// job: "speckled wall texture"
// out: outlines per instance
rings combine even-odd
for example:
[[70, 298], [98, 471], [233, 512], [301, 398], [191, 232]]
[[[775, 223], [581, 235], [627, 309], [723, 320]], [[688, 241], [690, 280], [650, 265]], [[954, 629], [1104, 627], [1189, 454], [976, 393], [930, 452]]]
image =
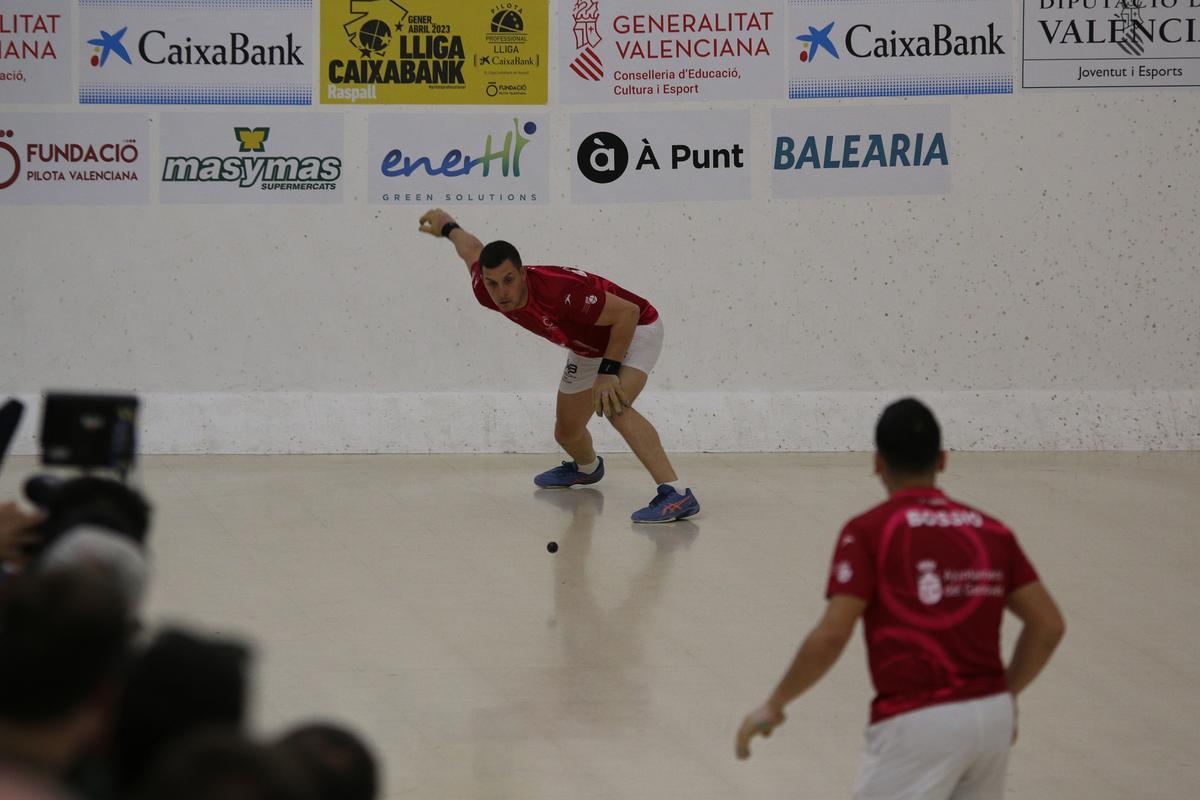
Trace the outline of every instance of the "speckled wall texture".
[[[652, 300], [663, 313], [668, 343], [643, 402], [671, 450], [868, 450], [874, 416], [885, 400], [906, 392], [928, 397], [946, 422], [948, 446], [961, 449], [1200, 449], [1200, 96], [1190, 90], [1026, 93], [938, 100], [952, 108], [952, 191], [946, 195], [778, 201], [771, 199], [771, 110], [789, 103], [720, 103], [712, 109], [741, 109], [751, 116], [753, 200], [694, 203], [575, 205], [570, 196], [569, 112], [549, 107], [553, 151], [549, 203], [527, 207], [448, 206], [468, 231], [517, 243], [529, 263], [575, 265], [603, 274]], [[320, 109], [345, 116], [347, 153], [344, 203], [324, 208], [285, 206], [4, 207], [0, 221], [6, 248], [0, 336], [5, 389], [30, 397], [46, 387], [121, 388], [145, 395], [144, 448], [157, 452], [552, 451], [552, 401], [565, 353], [475, 304], [465, 271], [448, 243], [417, 235], [417, 218], [428, 204], [373, 206], [366, 196], [367, 110]], [[17, 450], [31, 450], [33, 422], [26, 421]], [[928, 101], [863, 100], [853, 106], [916, 104]], [[617, 449], [619, 440], [604, 431], [598, 444]]]

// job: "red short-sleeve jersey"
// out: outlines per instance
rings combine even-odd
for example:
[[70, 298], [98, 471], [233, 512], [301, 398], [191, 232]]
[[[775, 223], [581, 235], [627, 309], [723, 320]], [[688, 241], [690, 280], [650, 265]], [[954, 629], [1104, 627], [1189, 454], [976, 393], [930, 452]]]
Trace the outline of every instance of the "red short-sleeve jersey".
[[602, 277], [572, 267], [542, 266], [525, 266], [528, 300], [522, 308], [504, 312], [493, 303], [483, 283], [480, 264], [476, 262], [471, 268], [473, 290], [479, 304], [503, 314], [512, 321], [541, 336], [584, 357], [602, 357], [608, 346], [610, 327], [596, 324], [605, 304], [607, 291], [633, 303], [640, 309], [639, 325], [649, 324], [658, 319], [658, 312], [647, 300]]
[[1008, 594], [1039, 578], [1011, 531], [1000, 522], [947, 497], [938, 489], [901, 490], [883, 503], [846, 524], [836, 545], [826, 597], [844, 593], [867, 600], [863, 626], [875, 695], [872, 705], [871, 723], [926, 706], [981, 697], [1008, 691], [1000, 651], [1000, 628]]

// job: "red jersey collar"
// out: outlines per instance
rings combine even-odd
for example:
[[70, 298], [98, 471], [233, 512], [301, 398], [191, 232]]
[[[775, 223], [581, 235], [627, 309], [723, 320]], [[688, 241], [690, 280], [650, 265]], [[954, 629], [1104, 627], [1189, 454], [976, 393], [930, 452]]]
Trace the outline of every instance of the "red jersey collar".
[[935, 487], [913, 487], [900, 490], [890, 495], [890, 500], [909, 499], [915, 499], [929, 497], [938, 497], [945, 498], [945, 494], [942, 489]]

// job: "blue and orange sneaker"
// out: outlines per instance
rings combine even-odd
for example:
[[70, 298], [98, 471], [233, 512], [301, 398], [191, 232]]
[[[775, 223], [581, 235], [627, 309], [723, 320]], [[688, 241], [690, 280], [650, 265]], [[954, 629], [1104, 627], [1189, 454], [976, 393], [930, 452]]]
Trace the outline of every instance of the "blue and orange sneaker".
[[634, 523], [663, 523], [672, 522], [695, 515], [700, 509], [700, 504], [690, 489], [686, 489], [684, 494], [678, 493], [673, 486], [666, 484], [658, 485], [658, 493], [650, 502], [648, 506], [633, 513], [631, 518]]
[[598, 457], [599, 463], [595, 471], [589, 474], [580, 471], [576, 462], [572, 461], [565, 461], [559, 466], [535, 476], [534, 483], [541, 488], [568, 488], [572, 486], [594, 484], [604, 477], [604, 463], [602, 457]]

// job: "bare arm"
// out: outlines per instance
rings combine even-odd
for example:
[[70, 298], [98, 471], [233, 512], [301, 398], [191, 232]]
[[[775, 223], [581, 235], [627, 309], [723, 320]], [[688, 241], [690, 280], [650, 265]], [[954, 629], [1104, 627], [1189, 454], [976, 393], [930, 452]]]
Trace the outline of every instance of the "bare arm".
[[1041, 583], [1036, 581], [1019, 588], [1007, 597], [1007, 606], [1024, 624], [1006, 672], [1010, 692], [1015, 696], [1028, 687], [1046, 665], [1065, 633], [1065, 623], [1055, 602]]
[[611, 327], [609, 342], [604, 358], [622, 362], [626, 356], [637, 326], [640, 310], [637, 305], [610, 292], [606, 292], [605, 305], [596, 322], [596, 326]]
[[26, 513], [13, 502], [0, 503], [0, 562], [23, 567], [26, 558], [24, 550], [27, 546], [40, 543], [42, 536], [34, 527], [45, 519], [44, 513]]
[[[609, 342], [603, 358], [619, 362], [624, 360], [636, 330], [640, 311], [637, 305], [610, 292], [606, 292], [604, 306], [595, 324], [599, 326], [611, 328]], [[617, 374], [601, 374], [596, 377], [592, 388], [593, 404], [597, 415], [610, 418], [623, 412], [624, 408], [630, 405]]]
[[[454, 227], [449, 232], [448, 238], [455, 247], [457, 253], [464, 262], [469, 270], [478, 259], [483, 247], [482, 243], [475, 237], [460, 227]], [[430, 209], [420, 219], [419, 231], [442, 238], [442, 231], [447, 224], [458, 225], [449, 214], [440, 209]]]
[[824, 616], [807, 636], [798, 651], [790, 667], [769, 699], [768, 704], [781, 712], [790, 702], [817, 683], [839, 658], [866, 606], [866, 601], [850, 595], [834, 595], [828, 602]]
[[749, 743], [754, 734], [769, 736], [772, 730], [785, 720], [783, 710], [790, 702], [817, 683], [839, 658], [867, 604], [864, 599], [842, 594], [830, 598], [823, 617], [807, 636], [795, 656], [789, 668], [766, 703], [746, 717], [738, 733], [736, 750], [739, 758], [744, 759], [750, 757]]

